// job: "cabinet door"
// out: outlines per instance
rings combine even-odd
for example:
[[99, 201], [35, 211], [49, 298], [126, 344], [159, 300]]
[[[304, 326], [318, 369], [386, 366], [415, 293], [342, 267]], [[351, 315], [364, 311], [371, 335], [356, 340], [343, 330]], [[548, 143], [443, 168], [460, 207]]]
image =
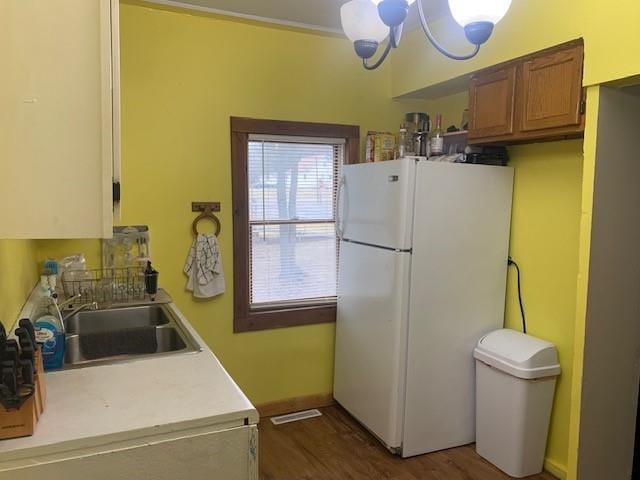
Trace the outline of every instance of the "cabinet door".
[[525, 61], [522, 66], [521, 83], [521, 123], [520, 128], [523, 132], [579, 125], [581, 122], [580, 107], [582, 88], [582, 78], [583, 46], [576, 46], [569, 49], [555, 52]]
[[3, 66], [0, 93], [0, 155], [2, 161], [2, 187], [0, 191], [0, 238], [74, 238], [110, 236], [113, 222], [112, 204], [113, 134], [112, 58], [111, 53], [113, 36], [111, 15], [117, 12], [118, 0], [76, 0], [54, 1], [28, 0], [1, 0], [0, 5], [0, 62]]
[[470, 115], [469, 138], [497, 137], [514, 134], [514, 109], [516, 66], [512, 65], [496, 71], [478, 73], [472, 77], [470, 85]]
[[[198, 431], [184, 430], [172, 434], [134, 438], [107, 444], [99, 444], [90, 449], [76, 449], [50, 456], [36, 456], [24, 460], [8, 461], [6, 468], [0, 461], [0, 478], [15, 480], [65, 479], [72, 480], [258, 480], [258, 432], [256, 424], [212, 432], [202, 430], [209, 427], [201, 427]], [[120, 438], [127, 438], [132, 432], [121, 433]]]

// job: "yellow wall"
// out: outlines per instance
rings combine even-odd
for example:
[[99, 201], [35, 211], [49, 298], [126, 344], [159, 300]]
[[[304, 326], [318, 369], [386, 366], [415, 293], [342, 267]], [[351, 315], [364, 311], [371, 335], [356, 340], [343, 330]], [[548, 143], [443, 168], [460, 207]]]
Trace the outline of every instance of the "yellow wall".
[[572, 399], [570, 415], [570, 432], [568, 450], [568, 479], [573, 480], [577, 478], [578, 449], [579, 440], [581, 397], [585, 335], [590, 249], [596, 153], [596, 144], [599, 102], [599, 87], [588, 87], [587, 94], [587, 121], [585, 126], [584, 151], [584, 163], [582, 183], [582, 194], [580, 218], [581, 225], [580, 230], [578, 258], [578, 272], [576, 298], [576, 315], [575, 326], [573, 380], [572, 385]]
[[36, 251], [35, 242], [31, 240], [0, 240], [0, 321], [7, 329], [13, 326], [28, 294], [35, 286], [38, 276], [38, 270], [36, 262]]
[[[521, 267], [523, 293], [529, 333], [555, 343], [558, 348], [562, 371], [555, 397], [545, 466], [557, 475], [564, 476], [567, 468], [570, 421], [572, 409], [572, 386], [574, 362], [574, 331], [576, 315], [576, 282], [578, 274], [578, 248], [580, 241], [580, 214], [582, 194], [583, 140], [574, 140], [509, 147], [510, 164], [515, 170], [510, 253]], [[442, 112], [445, 126], [458, 123], [462, 111], [468, 105], [468, 94], [465, 92], [428, 101], [426, 107], [431, 116]], [[510, 268], [506, 296], [506, 327], [521, 330], [521, 317], [518, 303], [515, 270]]]
[[[640, 3], [636, 0], [619, 0], [613, 3], [596, 0], [522, 0], [513, 2], [507, 16], [497, 25], [489, 42], [483, 46], [479, 55], [471, 61], [453, 61], [439, 54], [428, 43], [421, 29], [415, 29], [405, 35], [399, 48], [392, 53], [392, 81], [391, 92], [394, 97], [411, 93], [424, 88], [434, 86], [485, 67], [581, 37], [585, 40], [585, 58], [584, 85], [592, 85], [640, 75], [640, 30], [637, 23], [640, 18]], [[470, 45], [465, 39], [463, 30], [447, 15], [442, 19], [432, 22], [432, 28], [442, 43], [454, 52], [470, 52]]]
[[[522, 290], [529, 333], [554, 343], [558, 349], [562, 373], [557, 385], [547, 449], [547, 467], [555, 473], [566, 472], [571, 406], [572, 376], [574, 356], [574, 330], [576, 307], [576, 283], [578, 268], [578, 255], [583, 157], [581, 140], [569, 141], [510, 147], [511, 164], [515, 169], [514, 196], [511, 233], [510, 254], [520, 265], [522, 273]], [[516, 276], [513, 267], [509, 274], [506, 308], [506, 326], [521, 330], [521, 317], [517, 299]]]
[[594, 85], [620, 79], [640, 74], [640, 29], [638, 23], [640, 19], [640, 2], [636, 0], [617, 0], [613, 2], [607, 2], [600, 0], [586, 0], [589, 14], [585, 26], [585, 39], [587, 46], [585, 61], [584, 85]]
[[[392, 102], [389, 97], [389, 66], [375, 72], [364, 72], [347, 41], [334, 37], [164, 9], [152, 9], [133, 1], [121, 4], [121, 40], [123, 159], [123, 224], [150, 224], [152, 252], [162, 284], [254, 403], [332, 392], [334, 325], [321, 325], [239, 334], [232, 332], [232, 223], [229, 116], [356, 124], [364, 135], [368, 129], [397, 130], [404, 112], [420, 109], [421, 102]], [[211, 301], [194, 301], [184, 289], [186, 279], [181, 271], [192, 238], [190, 201], [216, 200], [221, 202], [222, 246], [228, 293]], [[55, 242], [38, 242], [38, 257], [60, 256], [82, 250], [90, 252], [90, 260], [99, 257], [98, 242]]]
[[[465, 94], [429, 102], [399, 105], [388, 100], [389, 95], [398, 96], [443, 83], [460, 75], [581, 36], [585, 38], [585, 86], [640, 74], [640, 37], [636, 24], [640, 14], [640, 1], [621, 0], [614, 6], [598, 0], [550, 0], [516, 1], [478, 57], [466, 63], [449, 60], [432, 51], [419, 29], [408, 33], [385, 67], [376, 72], [363, 72], [348, 43], [338, 38], [208, 16], [145, 8], [143, 4], [130, 0], [122, 5], [122, 39], [124, 208], [123, 223], [150, 223], [154, 253], [163, 283], [255, 403], [331, 390], [334, 327], [326, 325], [238, 335], [232, 335], [232, 292], [210, 302], [194, 302], [183, 290], [182, 264], [189, 242], [190, 200], [221, 200], [223, 229], [221, 238], [228, 281], [232, 279], [232, 268], [228, 119], [230, 115], [360, 124], [363, 135], [368, 128], [395, 130], [402, 112], [416, 109], [444, 113], [445, 125], [457, 124], [466, 99]], [[525, 299], [531, 333], [553, 341], [559, 346], [563, 371], [554, 408], [548, 454], [549, 463], [562, 470], [567, 463], [567, 446], [569, 442], [569, 478], [573, 478], [578, 427], [580, 384], [593, 167], [591, 145], [595, 145], [596, 90], [590, 88], [584, 165], [579, 141], [517, 147], [510, 149], [516, 172], [511, 253], [522, 264]], [[33, 259], [84, 251], [95, 266], [99, 257], [99, 242], [0, 242], [0, 283], [0, 320], [10, 323], [36, 279]], [[445, 18], [432, 26], [445, 45], [460, 52], [469, 48], [459, 27]], [[519, 327], [519, 313], [515, 302], [514, 279], [511, 275], [507, 295], [507, 325]], [[574, 374], [572, 402], [570, 383]]]
[[[468, 61], [457, 61], [449, 59], [438, 53], [430, 46], [421, 29], [416, 29], [406, 34], [403, 38], [400, 47], [391, 53], [392, 71], [392, 96], [400, 96], [427, 87], [433, 86], [479, 69], [567, 41], [582, 36], [584, 27], [585, 0], [519, 0], [513, 2], [508, 14], [497, 26], [489, 42], [483, 46], [477, 57]], [[452, 51], [464, 53], [471, 51], [470, 44], [466, 41], [463, 31], [449, 15], [440, 20], [432, 22], [432, 27], [438, 39]]]
[[439, 113], [442, 115], [443, 128], [446, 130], [450, 125], [454, 125], [459, 128], [461, 123], [463, 111], [468, 108], [469, 100], [468, 92], [464, 92], [435, 99], [428, 100], [426, 104], [426, 110], [431, 117], [432, 121], [435, 121], [435, 115]]
[[67, 256], [80, 253], [84, 254], [87, 264], [87, 268], [100, 268], [101, 264], [101, 242], [98, 240], [35, 240], [36, 254], [38, 262], [42, 264], [45, 260], [49, 258], [58, 260]]
[[[640, 74], [638, 42], [629, 42], [636, 29], [615, 27], [621, 22], [633, 22], [634, 15], [626, 16], [600, 2], [537, 0], [533, 2], [516, 2], [480, 55], [471, 62], [454, 62], [434, 53], [419, 31], [409, 32], [386, 66], [376, 72], [362, 71], [348, 43], [338, 38], [162, 9], [150, 9], [134, 0], [122, 4], [122, 35], [124, 223], [148, 223], [152, 229], [152, 246], [163, 284], [255, 403], [331, 391], [333, 352], [333, 325], [324, 325], [236, 335], [232, 333], [232, 291], [210, 302], [194, 302], [185, 292], [181, 267], [189, 242], [190, 200], [222, 200], [222, 243], [228, 282], [232, 279], [228, 119], [229, 115], [359, 124], [362, 129], [396, 129], [402, 112], [416, 109], [444, 113], [444, 125], [458, 124], [467, 99], [465, 93], [441, 99], [397, 105], [387, 99], [434, 85], [502, 61], [582, 36], [586, 43], [585, 84]], [[572, 374], [581, 370], [579, 337], [582, 288], [578, 285], [578, 247], [588, 251], [588, 196], [582, 196], [583, 161], [581, 140], [510, 148], [512, 164], [516, 167], [511, 252], [523, 269], [523, 285], [530, 332], [558, 344], [563, 373], [557, 390], [547, 456], [548, 466], [561, 473], [572, 463], [577, 427], [574, 420], [579, 409], [579, 378], [574, 381], [572, 403]], [[99, 254], [98, 243], [37, 242], [37, 258], [85, 250], [96, 262]], [[435, 21], [434, 29], [450, 48], [466, 49], [461, 30], [451, 20]], [[506, 325], [515, 328], [521, 326], [512, 271], [507, 292]], [[628, 12], [636, 11], [636, 1], [622, 0]], [[589, 164], [584, 160], [585, 185], [589, 183]], [[605, 22], [593, 21], [598, 13]]]
[[[438, 54], [428, 45], [420, 29], [407, 34], [392, 58], [392, 96], [436, 95], [443, 91], [465, 90], [464, 83], [459, 81], [460, 77], [479, 69], [576, 38], [585, 38], [584, 86], [593, 86], [606, 82], [623, 81], [639, 83], [640, 77], [640, 30], [636, 27], [640, 14], [640, 1], [622, 0], [614, 5], [598, 0], [572, 0], [557, 2], [550, 0], [514, 2], [504, 20], [497, 26], [493, 37], [474, 60], [466, 62], [452, 61]], [[559, 231], [570, 228], [574, 256], [570, 268], [549, 275], [552, 284], [562, 281], [567, 297], [562, 302], [563, 307], [554, 311], [571, 314], [567, 301], [575, 300], [573, 327], [563, 322], [559, 327], [539, 332], [559, 344], [564, 373], [558, 387], [558, 396], [555, 403], [548, 452], [549, 467], [555, 466], [567, 471], [567, 479], [576, 479], [576, 472], [582, 376], [582, 367], [590, 233], [597, 115], [597, 87], [589, 87], [588, 92], [584, 162], [562, 172], [550, 170], [540, 178], [536, 191], [541, 195], [546, 192], [544, 185], [559, 179], [561, 174], [571, 181], [570, 195], [550, 213], [566, 216], [577, 200], [581, 202], [581, 207], [567, 225], [558, 224]], [[449, 18], [434, 22], [434, 29], [445, 45], [462, 52], [467, 46], [460, 28]], [[576, 152], [562, 152], [563, 147], [550, 147], [553, 151], [546, 150], [541, 146], [512, 148], [515, 165], [525, 158], [533, 165], [538, 152], [550, 158], [559, 153], [579, 161], [579, 148], [574, 146]], [[533, 203], [529, 210], [542, 216], [552, 205], [544, 202], [537, 207]], [[514, 223], [517, 219], [518, 205], [527, 200], [515, 190]], [[554, 252], [569, 251], [563, 242], [557, 248], [546, 242], [552, 257]], [[437, 99], [429, 104], [446, 104], [447, 100]], [[513, 305], [506, 311], [513, 320]], [[582, 182], [577, 191], [575, 182]], [[574, 284], [569, 290], [571, 278]], [[513, 230], [514, 238], [519, 231]], [[449, 105], [458, 103], [453, 99]]]

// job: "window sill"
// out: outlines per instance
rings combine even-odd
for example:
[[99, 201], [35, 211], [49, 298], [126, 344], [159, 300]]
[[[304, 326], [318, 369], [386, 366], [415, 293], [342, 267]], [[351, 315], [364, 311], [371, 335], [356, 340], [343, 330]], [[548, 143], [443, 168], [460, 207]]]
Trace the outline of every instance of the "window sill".
[[234, 333], [238, 333], [290, 327], [335, 322], [336, 318], [336, 304], [328, 305], [304, 307], [295, 307], [283, 309], [271, 310], [257, 310], [248, 312], [247, 315], [234, 317]]

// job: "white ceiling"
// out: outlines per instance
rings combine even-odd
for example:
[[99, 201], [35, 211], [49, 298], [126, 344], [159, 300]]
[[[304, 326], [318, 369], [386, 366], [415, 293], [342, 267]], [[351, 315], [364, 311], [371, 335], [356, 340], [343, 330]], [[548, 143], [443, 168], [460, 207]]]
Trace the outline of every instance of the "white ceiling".
[[[149, 0], [155, 3], [194, 8], [215, 13], [227, 14], [284, 24], [290, 24], [309, 27], [329, 31], [341, 31], [340, 20], [340, 6], [348, 0]], [[448, 4], [447, 0], [422, 0], [425, 8], [425, 13], [430, 20], [449, 14]], [[411, 5], [407, 27], [417, 26], [417, 6]]]

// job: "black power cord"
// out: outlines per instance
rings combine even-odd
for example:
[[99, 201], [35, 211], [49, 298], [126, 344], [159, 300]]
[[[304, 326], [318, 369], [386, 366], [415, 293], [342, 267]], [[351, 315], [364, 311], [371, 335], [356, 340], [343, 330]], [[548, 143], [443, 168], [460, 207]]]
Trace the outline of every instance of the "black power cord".
[[522, 297], [521, 286], [521, 278], [520, 269], [517, 263], [509, 255], [508, 260], [508, 267], [513, 265], [516, 269], [517, 273], [517, 281], [518, 297], [521, 314], [522, 320], [522, 325], [523, 333], [527, 334], [526, 319], [525, 314]]

